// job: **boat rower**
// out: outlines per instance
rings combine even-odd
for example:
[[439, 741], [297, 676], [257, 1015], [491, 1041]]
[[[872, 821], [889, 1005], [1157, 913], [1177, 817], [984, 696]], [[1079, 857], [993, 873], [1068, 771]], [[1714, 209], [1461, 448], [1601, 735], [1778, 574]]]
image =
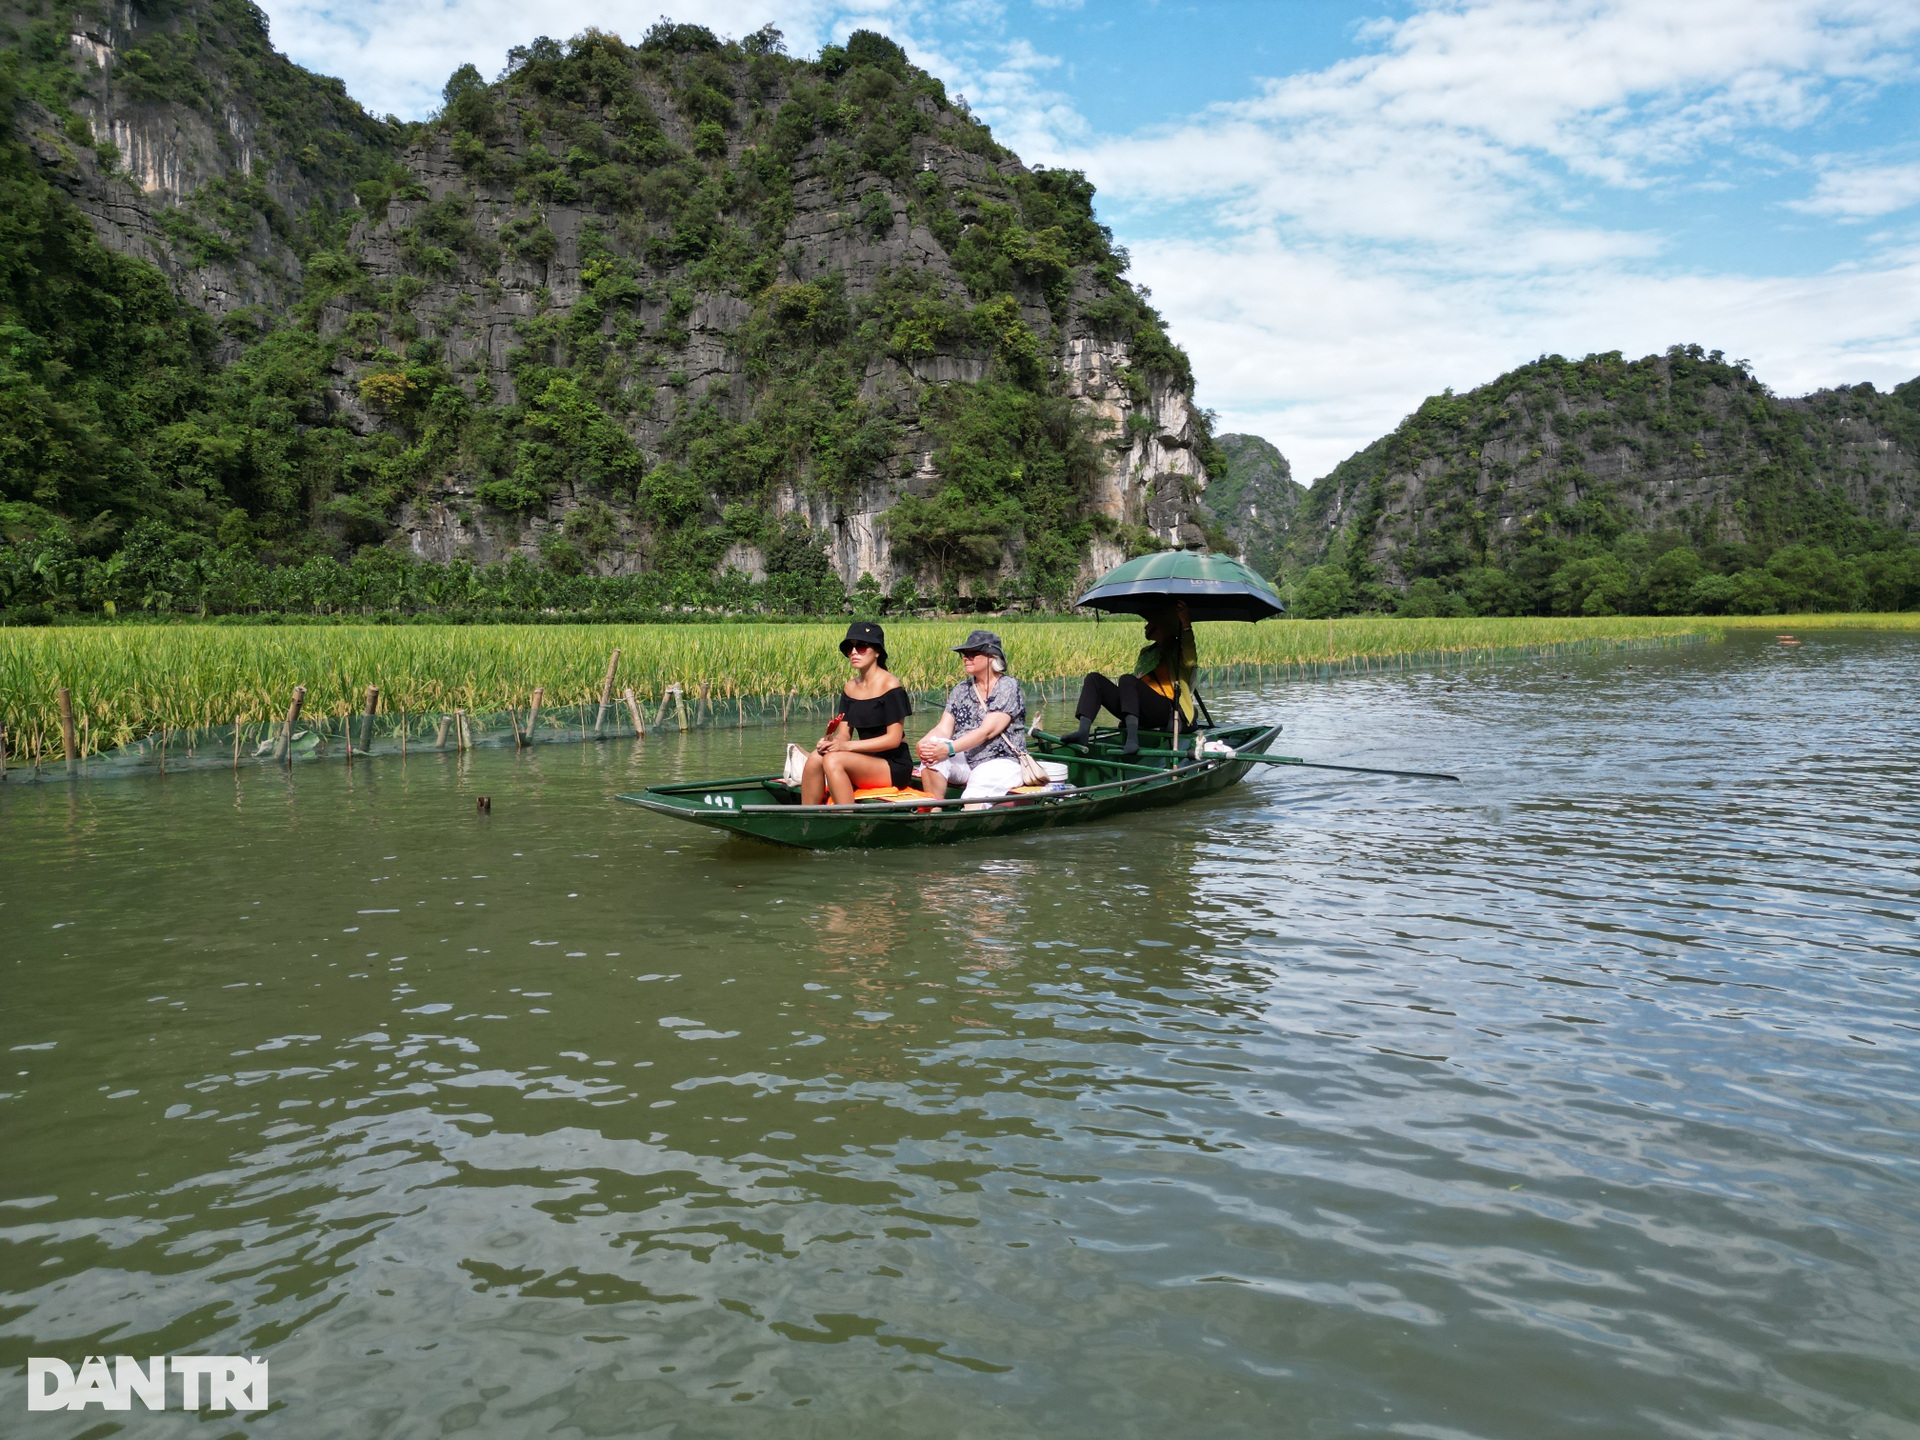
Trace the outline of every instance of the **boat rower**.
[[1089, 737], [1095, 719], [1103, 707], [1121, 719], [1123, 730], [1122, 758], [1138, 754], [1140, 729], [1169, 730], [1177, 710], [1183, 726], [1190, 729], [1195, 715], [1194, 684], [1197, 673], [1197, 651], [1186, 603], [1180, 600], [1147, 618], [1145, 632], [1147, 643], [1139, 653], [1132, 672], [1115, 681], [1097, 672], [1086, 674], [1075, 710], [1078, 727], [1060, 739], [1065, 744], [1083, 744]]

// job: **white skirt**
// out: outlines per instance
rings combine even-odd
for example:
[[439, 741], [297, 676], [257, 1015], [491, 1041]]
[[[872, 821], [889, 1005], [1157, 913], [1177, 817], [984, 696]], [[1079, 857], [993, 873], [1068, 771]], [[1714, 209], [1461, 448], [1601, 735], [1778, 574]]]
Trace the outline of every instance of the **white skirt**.
[[964, 785], [961, 799], [996, 798], [1004, 796], [1022, 783], [1020, 766], [1018, 760], [1003, 757], [970, 764], [964, 751], [927, 767], [943, 775], [950, 783]]

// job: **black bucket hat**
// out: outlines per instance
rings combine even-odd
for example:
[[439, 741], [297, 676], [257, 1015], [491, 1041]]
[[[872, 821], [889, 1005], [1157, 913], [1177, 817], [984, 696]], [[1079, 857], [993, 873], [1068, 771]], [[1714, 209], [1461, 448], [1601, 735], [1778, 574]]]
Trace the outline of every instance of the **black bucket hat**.
[[957, 653], [979, 652], [988, 654], [999, 660], [1003, 666], [1007, 663], [1000, 637], [996, 633], [982, 629], [974, 629], [963, 643], [951, 648]]
[[842, 654], [847, 655], [856, 643], [871, 646], [877, 650], [879, 663], [882, 669], [889, 669], [884, 630], [878, 623], [866, 621], [855, 621], [850, 623], [846, 634], [839, 647]]

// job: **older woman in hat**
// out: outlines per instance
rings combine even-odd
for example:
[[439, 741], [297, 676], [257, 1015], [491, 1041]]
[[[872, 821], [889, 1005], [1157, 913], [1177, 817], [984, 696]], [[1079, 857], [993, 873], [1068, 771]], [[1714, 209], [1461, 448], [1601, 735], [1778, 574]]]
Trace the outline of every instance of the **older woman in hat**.
[[884, 631], [877, 623], [854, 621], [839, 647], [852, 667], [852, 676], [842, 689], [833, 720], [802, 771], [801, 792], [802, 804], [823, 804], [830, 793], [834, 803], [851, 804], [856, 788], [891, 786], [902, 789], [911, 783], [912, 754], [905, 740], [904, 720], [913, 713], [910, 698], [898, 678], [888, 671]]
[[1077, 728], [1060, 739], [1069, 745], [1087, 741], [1095, 719], [1103, 706], [1121, 720], [1123, 736], [1122, 758], [1140, 750], [1139, 729], [1162, 730], [1170, 728], [1177, 710], [1183, 725], [1190, 727], [1194, 717], [1194, 681], [1198, 669], [1192, 626], [1184, 600], [1146, 618], [1145, 646], [1139, 653], [1132, 672], [1114, 681], [1099, 673], [1086, 674], [1076, 708]]
[[1024, 695], [1018, 682], [1008, 674], [1001, 638], [991, 631], [975, 630], [955, 650], [961, 655], [966, 677], [950, 691], [941, 719], [916, 747], [922, 763], [920, 788], [935, 799], [944, 797], [951, 782], [963, 785], [962, 799], [1003, 796], [1021, 783], [1019, 756], [1025, 748], [1026, 718]]

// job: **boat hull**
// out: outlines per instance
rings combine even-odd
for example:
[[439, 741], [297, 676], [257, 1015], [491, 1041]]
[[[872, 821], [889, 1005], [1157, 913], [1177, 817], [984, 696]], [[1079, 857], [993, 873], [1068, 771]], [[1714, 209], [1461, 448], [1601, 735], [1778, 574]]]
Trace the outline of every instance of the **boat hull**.
[[967, 809], [955, 803], [937, 807], [913, 803], [804, 806], [779, 799], [778, 777], [764, 776], [653, 787], [618, 799], [665, 816], [766, 843], [811, 850], [887, 849], [956, 843], [1083, 824], [1134, 811], [1180, 803], [1236, 785], [1255, 762], [1237, 756], [1264, 752], [1280, 731], [1274, 725], [1212, 732], [1236, 749], [1237, 757], [1210, 757], [1201, 761], [1169, 762], [1150, 773], [1122, 774], [1115, 743], [1096, 744], [1089, 755], [1036, 743], [1032, 748], [1037, 757], [1068, 762], [1080, 787], [1060, 794], [1016, 796]]

